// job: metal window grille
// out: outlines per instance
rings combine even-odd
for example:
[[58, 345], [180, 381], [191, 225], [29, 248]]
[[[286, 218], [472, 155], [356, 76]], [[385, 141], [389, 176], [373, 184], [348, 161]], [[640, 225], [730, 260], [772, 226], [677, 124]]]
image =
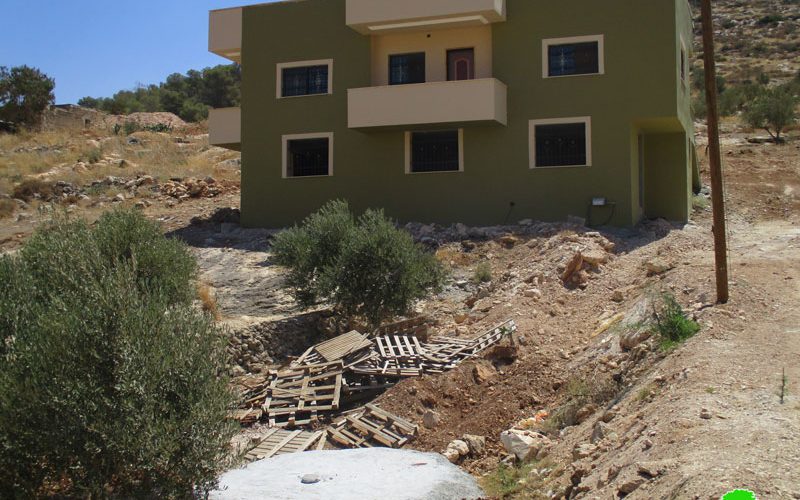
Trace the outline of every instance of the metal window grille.
[[586, 139], [586, 124], [582, 123], [569, 124], [541, 125], [535, 126], [536, 160], [536, 167], [569, 166], [582, 166], [587, 164]]
[[282, 96], [286, 97], [319, 94], [324, 94], [328, 92], [328, 65], [313, 66], [290, 68], [284, 68], [282, 75]]
[[413, 132], [411, 139], [411, 170], [413, 173], [459, 171], [459, 136], [458, 131], [438, 131], [436, 132]]
[[562, 76], [588, 74], [594, 74], [599, 73], [599, 42], [587, 42], [585, 43], [579, 43], [556, 45], [549, 46], [548, 50], [549, 58], [549, 76]]
[[287, 141], [287, 176], [292, 177], [321, 176], [329, 175], [329, 138], [317, 138], [315, 139], [300, 139]]
[[390, 75], [389, 79], [390, 85], [408, 84], [421, 83], [425, 83], [425, 53], [415, 53], [411, 54], [394, 55], [390, 56]]

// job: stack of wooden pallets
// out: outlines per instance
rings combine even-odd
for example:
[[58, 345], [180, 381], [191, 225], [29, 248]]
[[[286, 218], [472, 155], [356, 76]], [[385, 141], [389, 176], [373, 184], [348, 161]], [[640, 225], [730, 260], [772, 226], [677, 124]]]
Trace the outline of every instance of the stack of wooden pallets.
[[280, 427], [306, 425], [317, 421], [321, 413], [338, 410], [342, 384], [343, 366], [341, 361], [302, 367], [294, 367], [286, 370], [270, 372], [267, 383], [249, 395], [243, 404], [243, 409], [260, 409], [268, 418], [270, 427]]
[[321, 418], [340, 411], [342, 405], [369, 399], [393, 385], [401, 378], [441, 372], [454, 368], [460, 363], [478, 355], [507, 337], [512, 341], [516, 326], [513, 321], [508, 321], [471, 340], [453, 337], [438, 337], [425, 341], [413, 333], [401, 331], [405, 327], [415, 331], [426, 326], [424, 321], [417, 319], [382, 329], [374, 340], [354, 331], [313, 346], [284, 370], [269, 372], [268, 378], [248, 380], [244, 385], [244, 403], [231, 416], [245, 425], [266, 419], [271, 429], [262, 441], [246, 457], [251, 460], [306, 450], [316, 443], [316, 449], [323, 449], [327, 438], [342, 446], [351, 447], [384, 446], [399, 448], [417, 435], [419, 427], [370, 403], [329, 426], [326, 431], [288, 430], [282, 428], [314, 428]]
[[418, 426], [385, 411], [369, 403], [362, 411], [354, 415], [346, 417], [328, 428], [327, 433], [331, 440], [343, 446], [350, 448], [360, 448], [376, 446], [382, 446], [394, 448], [399, 448], [418, 435]]

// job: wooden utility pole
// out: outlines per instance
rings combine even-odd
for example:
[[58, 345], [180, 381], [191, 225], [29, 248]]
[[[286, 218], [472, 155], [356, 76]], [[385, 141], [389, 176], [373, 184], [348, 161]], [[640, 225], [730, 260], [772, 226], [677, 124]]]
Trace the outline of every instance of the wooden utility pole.
[[707, 121], [711, 182], [711, 190], [713, 213], [713, 230], [715, 246], [715, 259], [717, 298], [718, 303], [727, 303], [729, 299], [728, 268], [726, 230], [726, 222], [719, 136], [717, 96], [714, 36], [711, 0], [701, 0], [706, 95], [707, 107]]

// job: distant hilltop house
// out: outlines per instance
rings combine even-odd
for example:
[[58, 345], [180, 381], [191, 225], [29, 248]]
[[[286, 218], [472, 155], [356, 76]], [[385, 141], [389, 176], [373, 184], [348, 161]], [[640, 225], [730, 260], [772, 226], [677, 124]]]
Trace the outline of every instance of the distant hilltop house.
[[276, 227], [294, 224], [332, 198], [346, 199], [357, 210], [378, 206], [400, 221], [490, 225], [522, 219], [563, 220], [570, 215], [590, 218], [590, 223], [632, 226], [644, 217], [686, 221], [690, 215], [693, 180], [698, 179], [690, 108], [689, 65], [693, 38], [690, 6], [686, 0], [562, 0], [555, 2], [524, 0], [296, 0], [211, 11], [208, 50], [243, 65], [241, 108], [216, 109], [210, 114], [210, 142], [242, 152], [242, 220], [245, 225]]

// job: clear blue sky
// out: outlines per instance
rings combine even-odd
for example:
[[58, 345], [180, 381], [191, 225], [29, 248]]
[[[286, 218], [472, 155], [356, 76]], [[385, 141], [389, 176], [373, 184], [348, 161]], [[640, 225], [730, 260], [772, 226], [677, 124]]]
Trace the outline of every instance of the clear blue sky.
[[83, 96], [107, 97], [119, 90], [134, 88], [138, 84], [160, 83], [170, 74], [230, 62], [207, 51], [208, 25], [208, 10], [264, 2], [244, 0], [137, 0], [133, 1], [105, 0], [0, 0], [0, 66], [27, 65], [37, 67], [56, 80], [56, 103], [74, 103]]

